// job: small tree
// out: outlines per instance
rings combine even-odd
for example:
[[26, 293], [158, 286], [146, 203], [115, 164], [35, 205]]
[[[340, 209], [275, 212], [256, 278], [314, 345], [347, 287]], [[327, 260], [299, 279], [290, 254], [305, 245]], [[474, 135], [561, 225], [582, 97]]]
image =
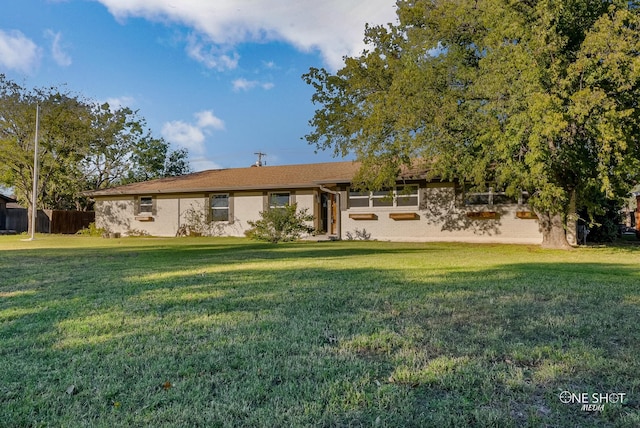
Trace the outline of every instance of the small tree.
[[209, 226], [201, 209], [197, 209], [193, 205], [183, 213], [184, 219], [175, 236], [206, 236]]
[[273, 208], [260, 212], [261, 219], [255, 221], [247, 221], [251, 228], [246, 232], [246, 236], [252, 239], [274, 243], [282, 241], [293, 241], [299, 239], [303, 233], [310, 233], [314, 231], [313, 227], [309, 226], [308, 222], [313, 220], [313, 216], [307, 213], [307, 209], [298, 211], [296, 203], [290, 205], [288, 204], [281, 208]]
[[220, 221], [212, 221], [208, 220], [206, 215], [202, 211], [202, 207], [194, 206], [193, 205], [182, 214], [184, 220], [176, 232], [176, 236], [221, 236], [224, 232], [225, 224], [228, 222]]

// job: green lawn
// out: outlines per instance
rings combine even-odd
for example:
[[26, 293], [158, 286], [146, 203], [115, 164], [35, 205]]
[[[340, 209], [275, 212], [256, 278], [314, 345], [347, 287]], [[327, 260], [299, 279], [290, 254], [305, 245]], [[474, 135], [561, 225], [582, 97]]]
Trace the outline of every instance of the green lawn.
[[[599, 426], [640, 426], [640, 246], [580, 249], [568, 252], [543, 250], [533, 246], [386, 243], [357, 241], [269, 245], [238, 239], [116, 239], [42, 236], [35, 242], [23, 242], [16, 236], [0, 238], [0, 426], [202, 426], [364, 426], [415, 427], [509, 426], [594, 427]], [[562, 403], [561, 392], [600, 394], [615, 402], [614, 393], [625, 393], [623, 403], [605, 403], [603, 411], [583, 411], [581, 403]]]

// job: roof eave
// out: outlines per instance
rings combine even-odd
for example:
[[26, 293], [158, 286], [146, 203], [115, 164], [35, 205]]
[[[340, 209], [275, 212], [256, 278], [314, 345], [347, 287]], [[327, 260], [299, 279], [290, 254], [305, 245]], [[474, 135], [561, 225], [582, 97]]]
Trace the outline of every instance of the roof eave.
[[[182, 189], [177, 188], [173, 189], [151, 189], [113, 190], [83, 192], [84, 195], [92, 197], [122, 196], [129, 195], [148, 195], [171, 194], [182, 194], [203, 193], [222, 192], [245, 191], [253, 191], [258, 192], [266, 190], [282, 190], [305, 189], [314, 189], [324, 182], [315, 182], [313, 183], [284, 184], [276, 184], [258, 187], [254, 186], [209, 187]], [[337, 183], [334, 179], [326, 183]], [[337, 182], [342, 182], [340, 179]], [[348, 182], [348, 180], [343, 181]]]

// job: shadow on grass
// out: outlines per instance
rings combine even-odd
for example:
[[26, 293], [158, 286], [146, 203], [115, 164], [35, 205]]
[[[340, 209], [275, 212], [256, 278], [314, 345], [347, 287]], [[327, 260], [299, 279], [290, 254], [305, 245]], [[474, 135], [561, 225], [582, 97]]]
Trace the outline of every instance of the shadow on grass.
[[[19, 266], [12, 286], [0, 288], [0, 357], [7, 362], [2, 377], [0, 417], [24, 425], [43, 423], [87, 425], [326, 426], [434, 426], [633, 426], [638, 421], [639, 403], [632, 393], [640, 388], [639, 273], [633, 266], [602, 263], [521, 263], [487, 267], [450, 269], [425, 266], [401, 268], [384, 260], [423, 253], [424, 248], [359, 244], [331, 247], [322, 244], [272, 247], [260, 244], [206, 245], [179, 248], [91, 250], [78, 257], [78, 251], [20, 254], [33, 266]], [[579, 405], [562, 404], [557, 396], [564, 390], [575, 392], [628, 392], [630, 401], [596, 413], [583, 412]], [[376, 256], [385, 267], [356, 267], [364, 256]], [[29, 274], [36, 265], [42, 269], [42, 275]], [[78, 394], [64, 392], [74, 384]], [[322, 260], [341, 261], [340, 267]]]

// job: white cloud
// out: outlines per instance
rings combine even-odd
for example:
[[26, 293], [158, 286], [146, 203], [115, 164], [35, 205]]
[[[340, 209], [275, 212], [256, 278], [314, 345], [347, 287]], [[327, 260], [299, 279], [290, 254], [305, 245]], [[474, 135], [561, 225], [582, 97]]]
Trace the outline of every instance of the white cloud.
[[72, 64], [72, 60], [69, 54], [65, 52], [61, 42], [62, 40], [62, 34], [59, 32], [54, 32], [51, 30], [46, 30], [45, 35], [47, 38], [51, 39], [51, 52], [54, 59], [57, 64], [62, 67], [67, 67]]
[[15, 30], [6, 32], [0, 29], [0, 66], [10, 69], [28, 73], [32, 71], [38, 65], [41, 54], [40, 48], [31, 40], [19, 31]]
[[170, 142], [182, 147], [186, 148], [191, 152], [202, 155], [206, 151], [204, 146], [205, 136], [202, 130], [196, 126], [182, 121], [172, 121], [164, 124], [161, 132], [164, 138]]
[[135, 103], [135, 98], [128, 96], [123, 96], [119, 97], [113, 97], [106, 99], [105, 103], [108, 103], [111, 111], [114, 111], [121, 108], [131, 108]]
[[233, 90], [237, 92], [240, 91], [248, 91], [258, 86], [265, 90], [271, 90], [275, 85], [270, 82], [266, 82], [262, 83], [256, 80], [248, 80], [244, 78], [238, 78], [232, 82]]
[[234, 80], [232, 83], [234, 91], [241, 91], [239, 90], [247, 91], [255, 87], [259, 82], [255, 81], [250, 81], [246, 79], [242, 78], [241, 78]]
[[187, 39], [187, 45], [186, 49], [187, 53], [190, 57], [203, 64], [208, 68], [215, 69], [220, 71], [234, 69], [236, 68], [240, 57], [236, 52], [230, 52], [233, 50], [229, 47], [220, 47], [207, 43], [195, 35], [190, 35]]
[[152, 21], [175, 22], [189, 26], [202, 36], [189, 42], [188, 51], [191, 56], [212, 68], [222, 69], [236, 67], [239, 56], [233, 53], [233, 46], [246, 42], [284, 41], [303, 51], [319, 50], [327, 66], [336, 69], [343, 65], [342, 56], [359, 54], [365, 47], [363, 41], [365, 23], [377, 25], [396, 21], [394, 0], [349, 1], [345, 0], [301, 0], [284, 2], [280, 0], [219, 0], [213, 1], [191, 0], [170, 1], [162, 0], [99, 0], [119, 21], [131, 17], [143, 17]]
[[203, 111], [195, 114], [196, 118], [198, 119], [197, 126], [201, 128], [205, 128], [210, 127], [217, 130], [224, 130], [224, 122], [219, 118], [214, 115], [212, 111]]
[[207, 110], [201, 112], [195, 113], [196, 123], [189, 123], [182, 121], [172, 121], [164, 124], [161, 131], [163, 137], [169, 142], [181, 147], [188, 149], [190, 153], [198, 155], [204, 155], [206, 151], [205, 143], [206, 137], [212, 130], [224, 130], [224, 122], [215, 116], [212, 111]]

